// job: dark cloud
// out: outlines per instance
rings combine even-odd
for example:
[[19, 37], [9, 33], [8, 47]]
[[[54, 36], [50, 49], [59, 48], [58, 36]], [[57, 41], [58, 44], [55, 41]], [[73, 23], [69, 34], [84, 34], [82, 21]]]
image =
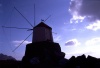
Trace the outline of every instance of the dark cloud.
[[64, 44], [67, 46], [73, 46], [74, 45], [75, 46], [80, 45], [80, 41], [79, 43], [77, 39], [72, 39], [68, 41]]
[[64, 44], [66, 45], [75, 45], [75, 42], [71, 41], [70, 41], [66, 43]]
[[[83, 17], [88, 18], [89, 21], [93, 22], [97, 20], [100, 20], [100, 0], [71, 0], [70, 7], [71, 8], [69, 8], [72, 15], [75, 16], [79, 17], [79, 16]], [[77, 19], [79, 19], [78, 17]], [[74, 20], [75, 20], [75, 19], [74, 18]]]

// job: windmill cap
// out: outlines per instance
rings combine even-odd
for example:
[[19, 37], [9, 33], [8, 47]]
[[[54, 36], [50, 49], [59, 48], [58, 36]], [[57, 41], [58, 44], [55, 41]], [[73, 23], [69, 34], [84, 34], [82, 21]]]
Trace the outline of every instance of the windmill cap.
[[44, 28], [52, 29], [52, 28], [43, 22], [40, 22], [39, 24], [34, 27], [34, 28], [39, 27], [46, 27]]

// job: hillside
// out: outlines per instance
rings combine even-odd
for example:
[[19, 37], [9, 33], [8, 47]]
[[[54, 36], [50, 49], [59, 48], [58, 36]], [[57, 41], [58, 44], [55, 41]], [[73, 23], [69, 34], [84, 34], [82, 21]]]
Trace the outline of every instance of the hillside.
[[0, 60], [17, 60], [11, 56], [8, 56], [1, 53], [0, 56]]

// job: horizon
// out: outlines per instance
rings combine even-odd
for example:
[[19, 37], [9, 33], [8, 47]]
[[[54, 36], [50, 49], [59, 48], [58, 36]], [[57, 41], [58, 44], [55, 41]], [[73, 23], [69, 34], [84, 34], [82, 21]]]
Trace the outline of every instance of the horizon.
[[[10, 60], [10, 59], [14, 60], [15, 59], [17, 61], [21, 61], [23, 59], [19, 60], [18, 60], [13, 57], [9, 55], [6, 55], [2, 53], [0, 53], [0, 57], [2, 58], [1, 54], [2, 55], [6, 57], [6, 58], [4, 59], [0, 59], [0, 60], [4, 60], [7, 59], [5, 60]], [[98, 59], [100, 59], [100, 58], [98, 58], [88, 55], [87, 56], [84, 54], [77, 56], [71, 56], [69, 59], [65, 58], [68, 60], [69, 60], [74, 57], [77, 58], [84, 56], [85, 56], [86, 59], [90, 57]], [[9, 59], [9, 57], [10, 57], [10, 58]]]

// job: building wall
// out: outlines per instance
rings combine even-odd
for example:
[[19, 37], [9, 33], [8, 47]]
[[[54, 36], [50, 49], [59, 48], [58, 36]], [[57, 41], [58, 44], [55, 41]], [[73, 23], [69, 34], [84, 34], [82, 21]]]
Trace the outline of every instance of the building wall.
[[43, 27], [36, 27], [33, 31], [33, 42], [35, 42], [44, 41], [45, 39], [45, 28]]
[[52, 30], [49, 30], [52, 32], [50, 34], [52, 42], [53, 42], [53, 39]]
[[49, 29], [45, 29], [45, 36], [46, 40], [54, 41], [53, 40], [52, 35], [52, 31]]
[[33, 42], [40, 42], [41, 41], [52, 40], [52, 36], [51, 33], [52, 35], [51, 29], [50, 29], [43, 27], [36, 27], [35, 29], [34, 27], [33, 34]]

